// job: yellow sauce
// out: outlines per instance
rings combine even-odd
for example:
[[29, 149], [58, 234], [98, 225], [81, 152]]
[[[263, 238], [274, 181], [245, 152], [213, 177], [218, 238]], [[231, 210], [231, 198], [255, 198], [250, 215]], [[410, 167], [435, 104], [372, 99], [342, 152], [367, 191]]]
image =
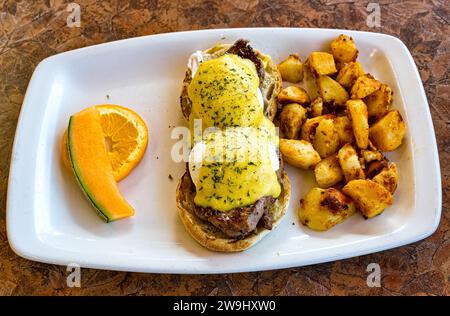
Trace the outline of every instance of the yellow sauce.
[[195, 204], [204, 207], [208, 207], [225, 212], [235, 208], [252, 204], [261, 197], [268, 196], [278, 197], [281, 192], [281, 188], [271, 161], [269, 151], [270, 135], [260, 132], [260, 129], [250, 128], [227, 128], [227, 129], [207, 135], [205, 140], [206, 150], [202, 166], [199, 172], [199, 177], [197, 185], [197, 193], [194, 200]]
[[204, 207], [210, 207], [216, 210], [225, 212], [235, 208], [250, 205], [265, 196], [278, 197], [281, 191], [280, 185], [270, 157], [269, 144], [276, 144], [277, 138], [275, 132], [275, 127], [271, 121], [264, 116], [263, 109], [258, 99], [259, 80], [255, 66], [251, 61], [231, 54], [227, 54], [220, 57], [202, 62], [196, 72], [188, 88], [188, 95], [192, 103], [192, 108], [190, 118], [190, 127], [193, 132], [194, 119], [202, 119], [202, 130], [211, 127], [218, 127], [218, 131], [203, 136], [206, 146], [206, 153], [199, 174], [198, 182], [196, 188], [195, 204]]
[[231, 126], [258, 126], [263, 118], [263, 110], [258, 100], [258, 95], [259, 79], [254, 64], [249, 60], [241, 58], [236, 55], [227, 54], [217, 58], [202, 62], [197, 70], [193, 79], [188, 88], [188, 94], [192, 104], [192, 109], [190, 118], [191, 124], [194, 119], [202, 119], [202, 125], [203, 129], [208, 127], [215, 126], [221, 128]]

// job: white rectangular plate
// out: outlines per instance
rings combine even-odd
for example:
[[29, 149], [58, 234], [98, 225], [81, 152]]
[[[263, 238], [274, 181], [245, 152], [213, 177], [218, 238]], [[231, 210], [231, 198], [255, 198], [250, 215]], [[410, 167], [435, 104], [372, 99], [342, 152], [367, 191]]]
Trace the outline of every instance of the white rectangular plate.
[[[429, 108], [418, 71], [406, 46], [396, 38], [381, 34], [341, 30], [270, 28], [209, 30], [155, 35], [114, 42], [76, 50], [50, 57], [40, 63], [33, 74], [21, 111], [12, 156], [7, 205], [7, 229], [10, 245], [18, 255], [33, 260], [58, 264], [76, 263], [84, 267], [129, 271], [183, 273], [217, 273], [262, 270], [299, 266], [357, 256], [404, 245], [427, 237], [437, 229], [441, 211], [441, 183], [437, 148]], [[252, 248], [241, 253], [228, 254], [211, 252], [198, 245], [186, 232], [178, 217], [175, 202], [176, 185], [185, 168], [184, 163], [173, 163], [170, 153], [175, 140], [171, 138], [172, 126], [185, 125], [179, 105], [179, 96], [188, 56], [195, 50], [208, 48], [218, 42], [232, 42], [239, 38], [251, 39], [251, 45], [270, 55], [277, 63], [291, 53], [297, 52], [305, 58], [314, 50], [326, 50], [331, 40], [343, 32], [354, 38], [360, 51], [359, 59], [365, 70], [394, 89], [394, 107], [400, 110], [409, 128], [404, 144], [389, 156], [398, 165], [400, 177], [394, 205], [388, 208], [382, 215], [367, 221], [358, 214], [327, 232], [314, 232], [301, 225], [297, 217], [298, 202], [314, 184], [312, 173], [286, 167], [293, 187], [290, 206], [281, 225]], [[88, 106], [103, 103], [118, 104], [132, 108], [144, 118], [149, 128], [149, 146], [141, 163], [119, 186], [126, 198], [136, 209], [135, 217], [108, 224], [102, 222], [85, 199], [70, 173], [62, 165], [60, 159], [60, 141], [70, 115]]]

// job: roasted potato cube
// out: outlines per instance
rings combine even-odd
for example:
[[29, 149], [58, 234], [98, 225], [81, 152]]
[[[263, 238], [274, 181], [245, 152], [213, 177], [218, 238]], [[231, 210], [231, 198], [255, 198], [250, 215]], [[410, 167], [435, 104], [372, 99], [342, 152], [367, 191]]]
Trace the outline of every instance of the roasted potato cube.
[[373, 151], [378, 151], [378, 150], [375, 146], [370, 139], [370, 122], [369, 124], [369, 141], [368, 148], [366, 149]]
[[319, 91], [317, 85], [317, 80], [315, 76], [311, 73], [310, 67], [305, 64], [304, 71], [304, 77], [302, 83], [302, 85], [307, 91], [310, 96], [311, 100], [316, 99], [314, 98], [320, 97]]
[[401, 145], [404, 136], [406, 132], [406, 126], [400, 113], [396, 109], [395, 111], [391, 111], [382, 118], [372, 125], [369, 129], [369, 138], [378, 149], [382, 151], [390, 151], [394, 150]]
[[357, 154], [354, 148], [350, 144], [346, 144], [338, 151], [338, 155], [339, 163], [344, 175], [346, 182], [357, 179], [364, 179], [365, 175], [360, 162]]
[[311, 116], [314, 117], [321, 116], [323, 112], [323, 102], [322, 98], [318, 97], [317, 98], [313, 100], [310, 106], [311, 110]]
[[335, 59], [335, 64], [338, 71], [339, 72], [343, 67], [347, 65], [346, 63], [340, 62], [336, 60]]
[[362, 99], [380, 89], [382, 84], [371, 75], [369, 74], [365, 74], [365, 75], [358, 77], [353, 85], [351, 89], [351, 99]]
[[365, 169], [365, 173], [366, 177], [367, 178], [371, 179], [383, 170], [383, 169], [388, 167], [388, 161], [384, 158], [381, 160], [376, 160], [369, 163], [367, 165]]
[[302, 139], [308, 142], [312, 143], [313, 141], [316, 129], [319, 124], [321, 120], [326, 119], [334, 118], [334, 116], [330, 114], [326, 115], [324, 115], [315, 117], [310, 119], [307, 119], [304, 123], [302, 127], [301, 135], [301, 139]]
[[339, 116], [335, 118], [334, 119], [334, 124], [337, 132], [339, 136], [340, 144], [340, 145], [344, 145], [348, 143], [352, 143], [354, 141], [354, 137], [352, 125], [350, 119], [346, 116]]
[[383, 154], [376, 150], [363, 150], [365, 149], [361, 150], [361, 155], [366, 163], [369, 163], [373, 161], [380, 161], [384, 159]]
[[289, 86], [281, 91], [278, 95], [278, 100], [281, 104], [296, 103], [300, 104], [301, 105], [309, 104], [310, 102], [310, 98], [306, 90], [300, 87], [294, 86]]
[[385, 188], [381, 185], [371, 180], [353, 180], [348, 183], [343, 187], [343, 192], [351, 198], [354, 202], [365, 218], [371, 218], [375, 216], [380, 214], [384, 209], [393, 203], [393, 197], [391, 193]]
[[335, 105], [345, 105], [345, 103], [349, 98], [347, 91], [337, 82], [328, 76], [320, 76], [317, 80], [317, 84], [319, 89], [320, 95], [322, 97], [323, 101], [327, 103], [331, 103]]
[[314, 167], [321, 159], [319, 154], [315, 151], [311, 143], [303, 140], [297, 140], [285, 139], [281, 138], [279, 145], [280, 151], [284, 160], [289, 164], [293, 166], [305, 169], [310, 169]]
[[321, 188], [327, 188], [332, 186], [338, 183], [343, 180], [344, 176], [337, 157], [336, 155], [332, 155], [322, 160], [315, 166], [314, 171], [316, 181]]
[[309, 57], [308, 59], [310, 67], [312, 73], [317, 76], [322, 75], [330, 75], [336, 73], [337, 71], [334, 60], [333, 55], [330, 54], [325, 52], [312, 52]]
[[380, 89], [376, 91], [364, 98], [364, 101], [367, 106], [369, 118], [378, 119], [382, 118], [388, 111], [389, 107], [392, 102], [392, 97], [393, 93], [390, 87], [384, 84], [382, 84]]
[[327, 189], [313, 188], [309, 192], [300, 202], [299, 214], [299, 218], [302, 224], [314, 230], [325, 231], [347, 219], [356, 212], [355, 205], [352, 200], [336, 189], [332, 188]]
[[303, 68], [303, 64], [299, 55], [297, 54], [292, 54], [278, 65], [278, 69], [280, 72], [282, 80], [294, 83], [296, 83], [302, 80], [304, 75]]
[[339, 136], [334, 126], [333, 119], [325, 119], [320, 121], [316, 129], [314, 138], [313, 145], [316, 150], [322, 158], [328, 157], [332, 154], [336, 153], [339, 148], [340, 141], [339, 140]]
[[358, 55], [358, 51], [355, 43], [352, 38], [346, 35], [341, 34], [338, 38], [332, 41], [331, 46], [331, 50], [335, 60], [344, 63], [348, 63], [356, 60]]
[[397, 187], [398, 179], [398, 173], [397, 168], [395, 163], [390, 163], [388, 167], [385, 168], [372, 179], [375, 182], [381, 185], [386, 188], [389, 192], [393, 194], [395, 191]]
[[301, 130], [302, 125], [306, 117], [307, 110], [300, 105], [296, 103], [292, 103], [284, 106], [280, 114], [280, 127], [283, 137], [290, 139], [297, 139]]
[[352, 127], [356, 141], [358, 147], [362, 149], [366, 149], [368, 145], [369, 139], [369, 129], [367, 108], [362, 100], [348, 100], [346, 103], [347, 113], [352, 123]]
[[[366, 168], [365, 163], [365, 162], [364, 158], [360, 157], [359, 156], [359, 161], [362, 169], [365, 170], [365, 166]], [[367, 179], [367, 176], [366, 177]]]
[[348, 89], [352, 87], [355, 82], [357, 78], [364, 75], [364, 71], [361, 64], [358, 62], [352, 62], [348, 64], [341, 68], [336, 78], [336, 81], [344, 87]]

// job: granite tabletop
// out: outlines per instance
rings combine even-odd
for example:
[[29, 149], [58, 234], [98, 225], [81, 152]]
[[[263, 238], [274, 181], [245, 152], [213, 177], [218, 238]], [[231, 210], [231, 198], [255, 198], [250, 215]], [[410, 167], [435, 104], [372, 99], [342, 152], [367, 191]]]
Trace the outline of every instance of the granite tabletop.
[[[253, 295], [450, 295], [449, 281], [450, 263], [450, 167], [446, 164], [450, 159], [450, 86], [449, 71], [450, 49], [450, 6], [447, 0], [419, 1], [376, 1], [326, 0], [292, 1], [250, 0], [174, 1], [142, 0], [120, 1], [78, 0], [73, 1], [52, 0], [17, 1], [12, 0], [0, 0], [0, 295]], [[338, 28], [381, 32], [399, 37], [409, 48], [419, 69], [429, 102], [437, 138], [442, 171], [443, 203], [442, 216], [439, 227], [433, 235], [419, 242], [387, 251], [340, 261], [305, 267], [261, 272], [220, 275], [181, 275], [132, 273], [82, 269], [81, 287], [68, 287], [66, 267], [28, 261], [15, 255], [8, 245], [5, 222], [7, 186], [11, 152], [17, 121], [27, 86], [35, 66], [46, 57], [77, 48], [136, 36], [185, 30], [251, 26], [276, 26]], [[378, 263], [381, 270], [381, 287], [368, 287], [366, 266], [370, 263]], [[80, 7], [81, 27], [67, 27], [67, 18], [76, 3]], [[379, 22], [371, 15], [380, 8]]]

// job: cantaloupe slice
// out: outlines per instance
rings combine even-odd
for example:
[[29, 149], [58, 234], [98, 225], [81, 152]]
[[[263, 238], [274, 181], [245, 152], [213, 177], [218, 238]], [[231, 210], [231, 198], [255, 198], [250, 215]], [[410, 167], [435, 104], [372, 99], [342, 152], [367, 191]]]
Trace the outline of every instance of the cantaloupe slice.
[[69, 121], [68, 132], [68, 140], [67, 144], [70, 162], [76, 178], [81, 188], [100, 216], [107, 222], [113, 221], [134, 215], [134, 210], [125, 199], [120, 192], [114, 177], [105, 142], [98, 109], [91, 107], [72, 116]]

